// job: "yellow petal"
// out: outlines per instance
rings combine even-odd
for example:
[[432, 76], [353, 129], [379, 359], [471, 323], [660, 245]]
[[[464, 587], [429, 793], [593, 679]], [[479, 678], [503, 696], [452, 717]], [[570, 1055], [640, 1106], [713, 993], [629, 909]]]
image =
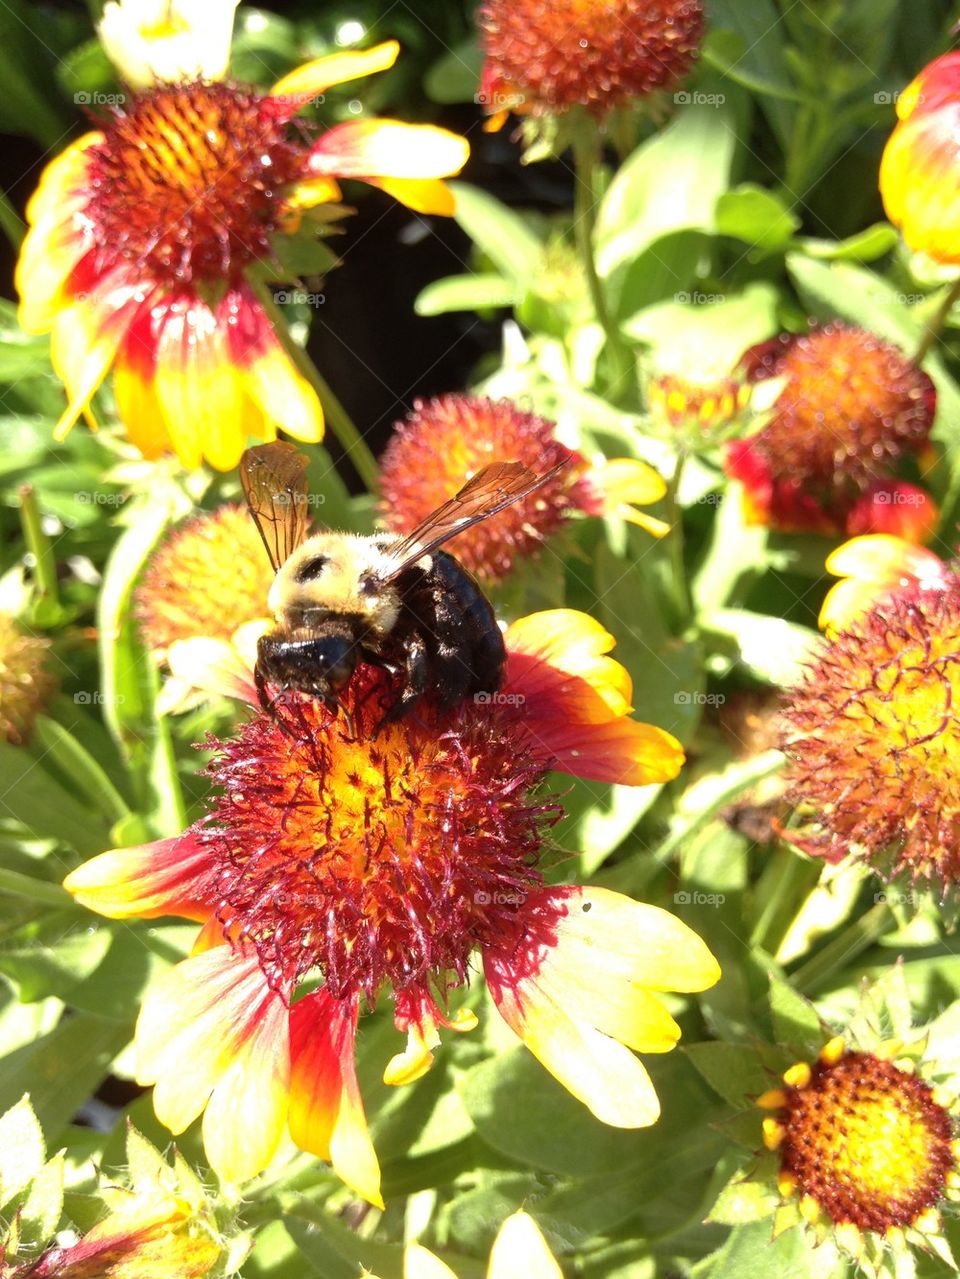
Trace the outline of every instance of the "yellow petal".
[[648, 505], [659, 501], [666, 495], [667, 487], [663, 477], [653, 468], [640, 460], [629, 458], [619, 458], [608, 460], [590, 469], [590, 479], [600, 487], [607, 498], [611, 512], [622, 506], [632, 504]]
[[871, 534], [852, 538], [832, 552], [826, 560], [826, 570], [834, 576], [883, 578], [904, 573], [919, 577], [923, 575], [919, 570], [934, 567], [942, 568], [942, 563], [934, 553], [890, 534]]
[[563, 1279], [562, 1272], [536, 1222], [526, 1212], [518, 1211], [505, 1220], [496, 1238], [491, 1251], [487, 1279]]
[[456, 199], [452, 188], [444, 181], [437, 179], [421, 179], [377, 178], [368, 176], [364, 181], [383, 190], [408, 207], [419, 213], [452, 217], [456, 210]]
[[310, 98], [321, 94], [331, 87], [389, 69], [393, 66], [400, 52], [400, 44], [392, 39], [365, 51], [349, 50], [317, 58], [295, 69], [275, 84], [270, 92], [272, 96], [306, 103]]
[[458, 1279], [453, 1271], [430, 1251], [418, 1244], [411, 1244], [404, 1251], [404, 1279]]

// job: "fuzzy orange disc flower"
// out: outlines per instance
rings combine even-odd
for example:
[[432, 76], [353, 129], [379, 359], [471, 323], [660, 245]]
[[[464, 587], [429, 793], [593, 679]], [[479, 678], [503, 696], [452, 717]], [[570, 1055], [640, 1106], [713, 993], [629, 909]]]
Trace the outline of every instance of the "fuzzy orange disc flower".
[[725, 469], [743, 488], [747, 520], [791, 532], [890, 532], [923, 540], [936, 527], [937, 507], [922, 491], [897, 479], [895, 467], [904, 459], [920, 454], [927, 444], [937, 405], [933, 382], [895, 346], [866, 331], [833, 322], [802, 336], [786, 335], [748, 350], [740, 365], [750, 383], [784, 379], [769, 420], [758, 433], [726, 445]]
[[884, 875], [908, 875], [915, 881], [930, 881], [947, 889], [960, 877], [960, 721], [955, 710], [960, 701], [960, 577], [946, 568], [939, 589], [909, 583], [884, 597], [837, 634], [809, 670], [806, 680], [788, 696], [784, 747], [789, 759], [790, 801], [796, 808], [796, 825], [789, 838], [807, 852], [835, 863], [852, 856]]
[[565, 462], [563, 470], [525, 499], [451, 539], [451, 550], [469, 570], [488, 582], [504, 578], [519, 560], [538, 553], [548, 539], [578, 514], [618, 515], [661, 537], [669, 527], [636, 507], [658, 502], [667, 493], [663, 478], [646, 463], [630, 458], [591, 461], [558, 441], [555, 424], [507, 400], [496, 401], [471, 395], [452, 394], [416, 403], [413, 412], [398, 427], [382, 458], [381, 516], [389, 531], [402, 535], [410, 532], [484, 466], [506, 458], [519, 461], [540, 475]]
[[[474, 1015], [451, 1010], [450, 999], [479, 958], [494, 1002], [509, 1025], [551, 1071], [603, 1121], [627, 1128], [654, 1122], [659, 1102], [635, 1052], [668, 1052], [680, 1035], [658, 992], [703, 990], [720, 976], [716, 961], [698, 937], [672, 915], [604, 889], [546, 886], [542, 867], [549, 830], [562, 808], [543, 786], [549, 768], [596, 780], [641, 785], [675, 777], [684, 755], [671, 735], [630, 718], [630, 680], [609, 654], [613, 639], [585, 615], [562, 610], [524, 618], [506, 631], [508, 662], [504, 687], [441, 716], [428, 705], [415, 716], [380, 726], [395, 689], [387, 673], [360, 665], [346, 694], [347, 716], [334, 718], [319, 700], [291, 694], [279, 711], [284, 723], [260, 713], [220, 746], [209, 771], [219, 791], [208, 816], [177, 839], [103, 854], [70, 874], [66, 885], [79, 901], [112, 918], [179, 914], [204, 924], [197, 949], [149, 990], [137, 1027], [138, 1078], [154, 1087], [156, 1113], [176, 1133], [202, 1113], [207, 1157], [221, 1176], [239, 1182], [267, 1166], [286, 1128], [299, 1146], [326, 1159], [357, 1194], [379, 1203], [379, 1174], [354, 1070], [354, 1045], [360, 1008], [392, 992], [395, 1023], [408, 1042], [385, 1067], [388, 1084], [412, 1082], [429, 1068], [441, 1027], [462, 1032], [475, 1024]], [[174, 644], [169, 656], [174, 675], [256, 701], [251, 675], [228, 643], [207, 639]]]
[[960, 193], [960, 169], [957, 162], [957, 147], [960, 136], [960, 52], [950, 52], [926, 66], [897, 100], [898, 123], [885, 148], [880, 171], [880, 188], [887, 216], [901, 231], [908, 247], [944, 264], [960, 264], [960, 215], [957, 210]]
[[334, 85], [391, 67], [399, 51], [394, 41], [367, 51], [338, 53], [303, 65], [266, 92], [205, 80], [159, 83], [135, 95], [97, 130], [82, 136], [48, 166], [26, 211], [29, 225], [17, 269], [21, 324], [29, 333], [51, 333], [51, 358], [69, 398], [55, 432], [61, 439], [83, 413], [111, 367], [118, 413], [134, 443], [148, 459], [172, 450], [191, 469], [205, 460], [222, 471], [235, 466], [250, 436], [272, 441], [280, 429], [300, 440], [317, 441], [324, 431], [318, 394], [289, 359], [250, 279], [275, 263], [274, 238], [295, 231], [312, 207], [338, 198], [337, 178], [359, 179], [377, 185], [421, 211], [452, 213], [452, 196], [441, 179], [460, 171], [469, 151], [465, 140], [438, 128], [383, 120], [344, 122], [311, 138], [310, 126], [293, 120], [308, 102]]
[[479, 15], [486, 60], [483, 76], [483, 100], [487, 110], [496, 117], [509, 110], [555, 115], [579, 104], [600, 118], [616, 107], [677, 83], [691, 69], [703, 34], [704, 10], [699, 0], [494, 0], [487, 0]]

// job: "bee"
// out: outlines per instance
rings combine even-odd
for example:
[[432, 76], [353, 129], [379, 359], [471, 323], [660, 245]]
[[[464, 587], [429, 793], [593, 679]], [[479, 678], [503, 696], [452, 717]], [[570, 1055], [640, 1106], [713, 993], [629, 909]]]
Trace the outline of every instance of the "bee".
[[485, 467], [408, 535], [357, 535], [329, 531], [308, 536], [307, 458], [288, 442], [274, 442], [245, 451], [239, 473], [248, 505], [276, 574], [267, 603], [276, 625], [258, 641], [255, 681], [261, 708], [273, 712], [268, 686], [313, 695], [336, 714], [342, 694], [361, 661], [400, 676], [399, 691], [385, 714], [385, 723], [403, 718], [429, 692], [442, 713], [472, 694], [496, 691], [501, 685], [506, 659], [505, 645], [491, 605], [473, 576], [442, 545], [457, 534], [532, 493], [564, 467], [566, 461], [539, 476], [518, 462], [503, 462]]

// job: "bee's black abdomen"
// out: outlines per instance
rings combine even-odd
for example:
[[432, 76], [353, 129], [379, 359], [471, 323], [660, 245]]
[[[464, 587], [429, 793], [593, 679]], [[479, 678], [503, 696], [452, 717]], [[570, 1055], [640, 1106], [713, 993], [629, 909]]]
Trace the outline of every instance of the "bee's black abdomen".
[[417, 581], [402, 593], [404, 608], [400, 629], [419, 633], [425, 642], [430, 670], [429, 689], [441, 710], [448, 710], [466, 698], [480, 692], [495, 692], [502, 683], [506, 654], [502, 636], [491, 605], [473, 577], [453, 556], [441, 551], [433, 553], [430, 571], [419, 574]]

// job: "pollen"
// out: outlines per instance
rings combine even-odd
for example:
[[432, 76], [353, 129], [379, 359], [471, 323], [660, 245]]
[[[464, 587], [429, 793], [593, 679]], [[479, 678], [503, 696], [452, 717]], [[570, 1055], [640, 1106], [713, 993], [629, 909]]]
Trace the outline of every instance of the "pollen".
[[279, 228], [288, 189], [302, 174], [304, 147], [291, 139], [286, 119], [271, 98], [226, 84], [197, 81], [178, 85], [162, 85], [134, 98], [128, 110], [117, 110], [105, 126], [102, 140], [91, 149], [90, 188], [85, 210], [96, 251], [84, 266], [94, 280], [123, 263], [169, 286], [237, 282], [249, 262], [269, 256], [271, 235]]
[[522, 103], [524, 110], [555, 114], [578, 104], [600, 117], [613, 108], [675, 84], [690, 71], [703, 34], [704, 10], [699, 0], [488, 0], [480, 12], [480, 24], [489, 67], [488, 83], [509, 87], [510, 93]]
[[0, 612], [0, 739], [19, 746], [28, 740], [36, 717], [53, 691], [54, 681], [46, 668], [50, 642], [44, 638], [27, 634], [9, 615]]
[[953, 1122], [948, 1111], [935, 1100], [929, 1084], [876, 1055], [845, 1050], [839, 1057], [830, 1053], [800, 1073], [797, 1084], [788, 1089], [778, 1119], [782, 1134], [778, 1147], [781, 1192], [798, 1195], [802, 1217], [813, 1223], [822, 1213], [837, 1227], [849, 1226], [883, 1235], [890, 1231], [920, 1225], [944, 1199], [955, 1162], [952, 1146]]
[[540, 475], [562, 462], [568, 463], [564, 470], [530, 495], [451, 539], [449, 549], [468, 569], [487, 581], [503, 579], [515, 566], [516, 561], [536, 554], [576, 511], [588, 508], [593, 501], [587, 482], [577, 482], [587, 469], [586, 460], [556, 440], [554, 424], [506, 400], [496, 401], [465, 395], [448, 395], [429, 401], [418, 401], [406, 421], [399, 424], [382, 460], [382, 516], [389, 530], [401, 534], [409, 533], [487, 464], [516, 460]]
[[201, 833], [218, 867], [219, 919], [226, 934], [253, 942], [265, 972], [279, 990], [315, 971], [336, 999], [360, 992], [372, 1001], [384, 981], [416, 997], [465, 981], [470, 951], [511, 927], [530, 889], [542, 882], [537, 866], [545, 828], [560, 811], [529, 793], [543, 779], [545, 766], [513, 748], [507, 722], [499, 722], [497, 709], [467, 703], [440, 721], [430, 707], [393, 725], [382, 722], [393, 692], [388, 676], [362, 666], [351, 683], [346, 714], [335, 718], [318, 700], [295, 696], [281, 708], [282, 724], [262, 714], [247, 724], [211, 766], [211, 775], [222, 791], [209, 826]]
[[797, 808], [798, 827], [789, 837], [807, 852], [837, 862], [850, 855], [864, 860], [879, 872], [949, 885], [960, 875], [960, 720], [955, 709], [960, 703], [960, 581], [954, 573], [943, 590], [909, 590], [887, 598], [836, 636], [787, 701], [784, 748], [791, 761], [788, 800]]
[[229, 640], [239, 626], [267, 615], [267, 595], [274, 576], [267, 554], [247, 510], [239, 504], [226, 504], [211, 512], [193, 517], [167, 537], [151, 558], [135, 596], [136, 611], [142, 635], [148, 647], [161, 658], [175, 641], [199, 637]]

